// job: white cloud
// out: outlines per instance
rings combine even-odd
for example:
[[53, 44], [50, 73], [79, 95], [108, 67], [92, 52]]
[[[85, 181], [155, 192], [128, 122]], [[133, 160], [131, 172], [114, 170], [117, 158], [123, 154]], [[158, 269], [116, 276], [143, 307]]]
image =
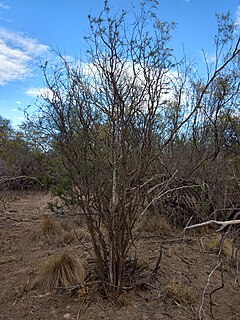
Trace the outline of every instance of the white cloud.
[[21, 101], [16, 101], [16, 103], [17, 105], [21, 105]]
[[213, 54], [204, 53], [204, 57], [203, 55], [204, 61], [205, 59], [207, 63], [211, 64], [216, 63], [216, 55], [215, 53]]
[[14, 119], [23, 121], [24, 119], [25, 121], [25, 117], [23, 116], [15, 116]]
[[235, 25], [237, 28], [238, 30], [240, 27], [240, 5], [238, 5], [236, 13], [236, 16]]
[[2, 4], [4, 3], [0, 3], [0, 9], [6, 9], [4, 10], [9, 9], [11, 8], [7, 5]]
[[18, 112], [19, 110], [14, 108], [10, 110], [13, 112]]
[[27, 37], [24, 33], [20, 32], [16, 33], [17, 32], [10, 32], [6, 29], [0, 28], [0, 39], [1, 39], [10, 45], [11, 45], [29, 54], [39, 54], [46, 51], [49, 48], [45, 45], [41, 44], [38, 43], [36, 39], [34, 39]]
[[8, 23], [12, 23], [13, 21], [12, 20], [1, 17], [0, 16], [0, 20]]
[[48, 50], [47, 45], [39, 44], [36, 39], [29, 38], [23, 33], [10, 32], [6, 29], [0, 28], [0, 85], [4, 85], [9, 82], [25, 78], [31, 74], [31, 65], [35, 59]]
[[45, 97], [50, 99], [52, 96], [53, 95], [51, 91], [47, 88], [31, 88], [27, 89], [25, 93], [26, 93], [27, 96], [38, 98], [36, 97]]

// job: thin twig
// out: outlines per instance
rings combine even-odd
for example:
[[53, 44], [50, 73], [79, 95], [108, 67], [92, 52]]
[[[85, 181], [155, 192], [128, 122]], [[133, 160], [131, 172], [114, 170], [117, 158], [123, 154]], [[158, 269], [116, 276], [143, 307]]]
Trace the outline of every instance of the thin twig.
[[224, 288], [223, 273], [223, 268], [221, 263], [221, 285], [213, 290], [209, 295], [210, 295], [210, 311], [212, 318], [214, 318], [213, 315], [213, 306], [212, 295], [217, 291], [223, 288]]
[[226, 320], [230, 320], [233, 319], [231, 320], [237, 319], [237, 315], [238, 316], [240, 317], [240, 312], [239, 312], [235, 314], [226, 319]]
[[162, 191], [149, 203], [140, 215], [140, 216], [144, 215], [150, 206], [157, 200], [161, 198], [167, 194], [172, 192], [175, 191], [176, 191], [189, 188], [198, 187], [202, 187], [202, 185], [201, 184], [198, 184], [194, 185], [186, 186], [182, 186], [175, 188], [177, 187], [170, 189], [169, 189], [166, 191], [162, 193]]
[[[153, 243], [158, 243], [162, 244], [166, 243], [177, 242], [192, 241], [197, 241], [197, 239], [195, 239], [192, 237], [181, 237], [177, 238], [167, 239], [162, 240], [150, 241]], [[148, 239], [150, 237], [149, 235]], [[160, 236], [155, 236], [158, 237]]]
[[201, 303], [201, 305], [199, 309], [199, 320], [203, 319], [202, 318], [202, 314], [205, 301], [205, 297], [206, 291], [209, 286], [211, 278], [214, 273], [217, 269], [222, 263], [222, 260], [220, 260], [213, 269], [210, 273], [208, 277], [207, 283], [203, 291]]
[[157, 271], [158, 271], [159, 267], [162, 257], [163, 252], [163, 248], [160, 244], [160, 250], [157, 262], [156, 261], [156, 265], [153, 271], [153, 275], [156, 275]]

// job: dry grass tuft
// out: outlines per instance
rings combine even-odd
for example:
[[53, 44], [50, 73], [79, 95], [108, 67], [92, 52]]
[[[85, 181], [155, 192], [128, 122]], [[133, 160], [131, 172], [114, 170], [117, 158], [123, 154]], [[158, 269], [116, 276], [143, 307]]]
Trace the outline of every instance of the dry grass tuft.
[[172, 227], [165, 217], [161, 215], [151, 214], [147, 214], [143, 220], [141, 221], [140, 230], [141, 231], [143, 231], [153, 233], [157, 233], [166, 236], [171, 234]]
[[116, 301], [114, 301], [119, 308], [121, 307], [125, 307], [129, 305], [130, 304], [129, 299], [126, 292], [125, 292], [121, 294], [117, 297]]
[[206, 249], [213, 252], [219, 252], [220, 248], [221, 250], [221, 252], [225, 257], [232, 258], [236, 255], [235, 254], [236, 249], [233, 244], [231, 239], [228, 238], [224, 239], [223, 243], [221, 245], [221, 240], [219, 235], [213, 235], [213, 236], [208, 238], [205, 243]]
[[79, 240], [82, 240], [83, 239], [87, 241], [91, 240], [91, 238], [90, 233], [84, 228], [80, 227], [75, 229], [76, 236], [77, 236]]
[[33, 239], [38, 239], [44, 236], [44, 237], [48, 242], [69, 244], [73, 242], [76, 238], [77, 235], [74, 231], [73, 227], [68, 223], [64, 221], [60, 221], [54, 220], [48, 216], [45, 216], [42, 220], [40, 224], [40, 235], [38, 232], [34, 235]]
[[44, 216], [44, 217], [41, 221], [40, 225], [40, 229], [42, 233], [45, 237], [53, 237], [59, 235], [61, 232], [61, 228], [58, 222], [56, 221], [55, 221], [48, 216]]
[[50, 291], [55, 290], [60, 287], [67, 288], [78, 285], [84, 283], [86, 273], [84, 268], [80, 260], [73, 258], [66, 253], [62, 253], [60, 256], [52, 257], [47, 260], [42, 264], [41, 264], [39, 268], [36, 276], [33, 282], [33, 287], [37, 286], [41, 287], [45, 291]]
[[75, 227], [66, 221], [60, 220], [55, 220], [48, 216], [44, 216], [40, 223], [39, 229], [33, 232], [32, 236], [32, 240], [42, 240], [47, 241], [48, 244], [52, 243], [55, 244], [63, 244], [67, 245], [72, 243], [75, 241], [79, 241], [84, 240], [88, 241], [92, 238], [89, 233], [85, 228], [79, 227]]
[[18, 286], [14, 287], [15, 293], [17, 298], [19, 298], [23, 297], [24, 293], [27, 292], [27, 284], [19, 284], [21, 285], [16, 285]]
[[193, 304], [195, 301], [196, 303], [196, 297], [195, 293], [192, 288], [185, 284], [180, 281], [175, 280], [177, 279], [172, 279], [170, 283], [168, 284], [166, 288], [168, 297], [169, 297], [174, 300], [178, 303], [183, 304]]

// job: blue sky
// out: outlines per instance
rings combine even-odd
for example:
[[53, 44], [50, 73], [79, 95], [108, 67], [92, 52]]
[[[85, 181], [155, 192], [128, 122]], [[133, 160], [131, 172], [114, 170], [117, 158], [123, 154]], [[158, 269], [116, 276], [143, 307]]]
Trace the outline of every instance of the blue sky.
[[[57, 48], [64, 54], [71, 56], [78, 56], [84, 52], [84, 36], [88, 31], [88, 21], [87, 17], [89, 13], [99, 13], [103, 6], [103, 0], [4, 0], [0, 0], [0, 115], [11, 120], [14, 125], [20, 124], [23, 119], [23, 114], [18, 108], [22, 109], [29, 105], [33, 105], [36, 98], [37, 88], [43, 88], [43, 79], [39, 66], [39, 61], [43, 61], [49, 58], [49, 51], [50, 47]], [[240, 24], [240, 0], [159, 0], [158, 13], [162, 21], [177, 22], [177, 28], [172, 34], [171, 45], [177, 56], [181, 54], [183, 44], [187, 55], [201, 65], [203, 61], [202, 54], [203, 48], [210, 60], [213, 54], [213, 41], [216, 30], [215, 12], [224, 13], [230, 11], [234, 20]], [[123, 6], [129, 8], [133, 4], [138, 6], [140, 0], [109, 0], [111, 7], [117, 10]]]

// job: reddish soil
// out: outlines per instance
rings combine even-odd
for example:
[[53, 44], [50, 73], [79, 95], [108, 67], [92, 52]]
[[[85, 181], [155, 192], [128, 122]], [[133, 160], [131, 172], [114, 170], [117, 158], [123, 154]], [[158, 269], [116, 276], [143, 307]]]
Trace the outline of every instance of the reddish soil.
[[[21, 193], [15, 194], [1, 195], [6, 204], [0, 208], [0, 282], [1, 286], [0, 295], [0, 320], [23, 320], [68, 319], [72, 320], [85, 319], [143, 319], [147, 320], [174, 319], [212, 319], [235, 320], [240, 319], [240, 274], [238, 269], [239, 261], [226, 251], [222, 258], [222, 263], [217, 267], [219, 261], [217, 253], [209, 250], [205, 251], [201, 243], [201, 236], [205, 233], [203, 241], [207, 241], [208, 237], [203, 229], [201, 235], [190, 232], [184, 235], [179, 228], [167, 236], [163, 236], [161, 230], [155, 233], [141, 232], [135, 242], [132, 253], [137, 252], [139, 266], [142, 270], [134, 281], [134, 287], [122, 295], [118, 301], [111, 302], [104, 300], [91, 283], [84, 293], [80, 290], [75, 291], [61, 290], [54, 292], [44, 292], [40, 287], [32, 288], [31, 284], [40, 263], [48, 258], [61, 252], [69, 252], [72, 256], [79, 257], [84, 260], [87, 267], [92, 267], [91, 244], [87, 231], [81, 238], [58, 239], [48, 238], [41, 232], [41, 222], [46, 214], [51, 216], [53, 220], [63, 220], [79, 228], [79, 222], [77, 217], [66, 212], [57, 215], [48, 209], [48, 202], [52, 201], [48, 194], [38, 193]], [[160, 252], [162, 253], [158, 270], [154, 271]]]

